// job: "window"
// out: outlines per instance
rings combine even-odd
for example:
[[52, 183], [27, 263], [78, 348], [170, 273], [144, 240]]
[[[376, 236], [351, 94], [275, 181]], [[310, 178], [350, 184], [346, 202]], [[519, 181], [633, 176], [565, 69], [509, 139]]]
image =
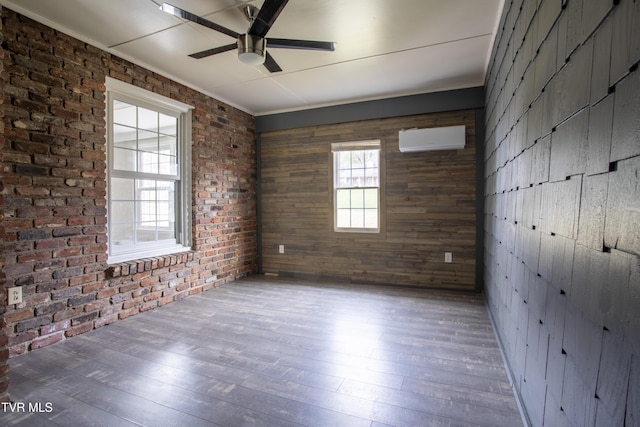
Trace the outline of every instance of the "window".
[[333, 202], [334, 208], [334, 230], [340, 232], [372, 232], [376, 233], [380, 231], [380, 141], [370, 141], [333, 143], [331, 147], [333, 152], [334, 188]]
[[108, 186], [108, 234], [109, 244], [108, 263], [114, 263], [190, 250], [191, 230], [191, 178], [190, 174], [191, 128], [191, 107], [181, 103], [107, 77]]

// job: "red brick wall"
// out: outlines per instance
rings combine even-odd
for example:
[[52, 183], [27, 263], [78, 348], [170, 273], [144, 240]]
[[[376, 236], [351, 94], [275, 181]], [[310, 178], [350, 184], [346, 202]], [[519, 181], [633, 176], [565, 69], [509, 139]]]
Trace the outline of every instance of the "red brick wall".
[[[5, 49], [4, 66], [4, 140], [2, 144], [2, 205], [4, 222], [2, 255], [5, 259], [3, 287], [22, 286], [25, 302], [7, 307], [3, 326], [11, 356], [23, 353], [192, 295], [255, 272], [257, 252], [256, 233], [256, 172], [253, 116], [8, 10], [3, 8]], [[112, 77], [194, 106], [192, 161], [193, 221], [193, 252], [110, 266], [106, 262], [107, 240], [106, 215], [105, 75]]]
[[[0, 370], [0, 402], [9, 401], [8, 388], [8, 342], [8, 338], [4, 331], [4, 314], [6, 311], [7, 300], [6, 285], [6, 277], [4, 271], [5, 264], [4, 247], [5, 236], [3, 219], [4, 217], [4, 211], [3, 207], [4, 203], [4, 169], [0, 167], [0, 270]], [[3, 60], [4, 56], [2, 22], [0, 19], [0, 88], [4, 86]], [[0, 151], [0, 164], [4, 165], [3, 161], [4, 145], [5, 141], [4, 136], [4, 116], [3, 109], [0, 108], [0, 147], [3, 147]], [[2, 91], [0, 91], [0, 107], [3, 105], [4, 96]]]

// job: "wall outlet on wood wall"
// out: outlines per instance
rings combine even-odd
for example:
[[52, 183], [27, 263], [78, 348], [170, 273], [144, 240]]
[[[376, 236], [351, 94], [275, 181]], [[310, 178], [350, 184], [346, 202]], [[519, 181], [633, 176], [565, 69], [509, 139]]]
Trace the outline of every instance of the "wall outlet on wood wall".
[[452, 253], [450, 252], [445, 252], [445, 263], [452, 263]]
[[285, 250], [283, 245], [282, 244], [278, 246], [278, 250], [279, 254], [284, 254]]

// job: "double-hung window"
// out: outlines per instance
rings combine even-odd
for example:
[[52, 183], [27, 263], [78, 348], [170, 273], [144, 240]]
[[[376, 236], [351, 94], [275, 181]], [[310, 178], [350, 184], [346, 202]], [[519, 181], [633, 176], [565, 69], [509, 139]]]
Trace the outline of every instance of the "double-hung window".
[[108, 202], [108, 262], [113, 263], [180, 252], [190, 249], [191, 231], [191, 180], [190, 176], [191, 126], [191, 107], [187, 105], [107, 77], [107, 88], [108, 182], [107, 186]]
[[338, 232], [380, 232], [380, 144], [379, 140], [369, 141], [332, 143], [334, 182], [333, 188], [334, 224], [334, 230]]

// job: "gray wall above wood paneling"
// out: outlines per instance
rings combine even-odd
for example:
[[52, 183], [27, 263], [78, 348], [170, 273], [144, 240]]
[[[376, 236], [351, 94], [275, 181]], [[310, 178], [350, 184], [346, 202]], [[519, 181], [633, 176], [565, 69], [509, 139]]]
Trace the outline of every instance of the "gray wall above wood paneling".
[[288, 129], [321, 125], [327, 125], [366, 120], [380, 119], [413, 115], [460, 110], [483, 108], [484, 104], [484, 87], [475, 87], [464, 89], [429, 93], [348, 104], [284, 113], [260, 116], [256, 117], [256, 132], [260, 133]]

